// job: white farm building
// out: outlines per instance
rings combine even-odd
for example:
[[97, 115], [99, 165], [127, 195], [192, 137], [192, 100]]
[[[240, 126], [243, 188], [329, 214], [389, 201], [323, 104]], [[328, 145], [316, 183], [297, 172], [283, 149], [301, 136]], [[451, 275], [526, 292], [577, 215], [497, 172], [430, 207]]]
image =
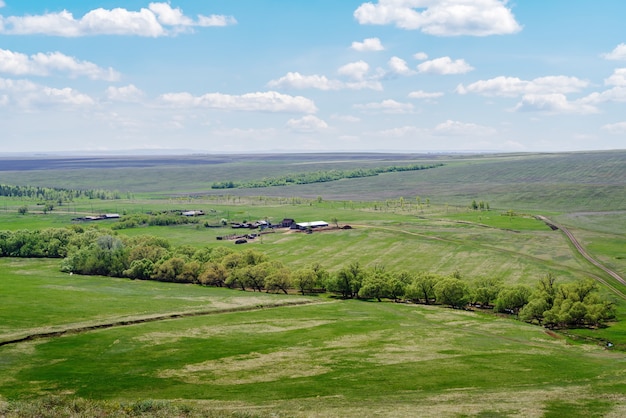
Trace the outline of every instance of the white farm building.
[[329, 225], [327, 222], [323, 221], [314, 221], [310, 222], [306, 222], [296, 223], [297, 229], [304, 230], [311, 228], [312, 229], [324, 227], [328, 227]]

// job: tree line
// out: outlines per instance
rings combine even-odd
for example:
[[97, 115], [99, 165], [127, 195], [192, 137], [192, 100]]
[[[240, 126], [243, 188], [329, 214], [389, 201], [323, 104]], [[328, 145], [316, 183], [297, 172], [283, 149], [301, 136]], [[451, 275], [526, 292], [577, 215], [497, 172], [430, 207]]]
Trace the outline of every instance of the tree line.
[[85, 190], [35, 186], [24, 186], [0, 184], [0, 196], [7, 197], [12, 197], [24, 199], [48, 201], [55, 202], [60, 205], [64, 202], [71, 202], [75, 199], [79, 198], [83, 198], [105, 200], [110, 200], [121, 199], [120, 192], [100, 189], [89, 189]]
[[383, 173], [423, 170], [443, 166], [442, 162], [437, 164], [425, 165], [416, 164], [403, 166], [391, 166], [367, 169], [360, 168], [351, 170], [341, 170], [339, 169], [289, 174], [283, 176], [271, 177], [267, 177], [259, 180], [239, 181], [222, 181], [212, 183], [211, 188], [216, 189], [247, 188], [257, 188], [275, 186], [282, 186], [294, 184], [307, 184], [334, 181], [347, 178], [358, 178], [376, 176]]
[[465, 281], [457, 271], [449, 276], [429, 272], [389, 271], [384, 266], [364, 267], [355, 261], [331, 274], [318, 263], [311, 263], [294, 269], [277, 260], [272, 260], [265, 254], [250, 248], [240, 251], [225, 246], [198, 248], [186, 245], [173, 248], [166, 239], [147, 235], [131, 237], [121, 236], [110, 230], [74, 225], [67, 228], [48, 228], [40, 230], [0, 231], [0, 257], [45, 257], [62, 258], [61, 271], [71, 273], [197, 284], [207, 286], [226, 287], [244, 290], [288, 293], [295, 291], [304, 294], [331, 292], [343, 298], [369, 299], [444, 305], [459, 309], [470, 308], [489, 309], [499, 313], [514, 315], [519, 319], [551, 328], [584, 327], [598, 327], [615, 318], [615, 310], [611, 303], [600, 298], [596, 282], [591, 279], [559, 284], [551, 273], [540, 279], [535, 287], [524, 285], [506, 286], [500, 278], [481, 278]]

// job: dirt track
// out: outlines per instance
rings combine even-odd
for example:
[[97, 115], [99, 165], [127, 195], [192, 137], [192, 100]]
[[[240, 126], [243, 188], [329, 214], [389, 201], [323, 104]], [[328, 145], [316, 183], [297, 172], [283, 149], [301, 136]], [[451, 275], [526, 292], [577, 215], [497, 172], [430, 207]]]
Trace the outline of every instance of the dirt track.
[[[544, 222], [554, 230], [561, 230], [571, 242], [579, 253], [588, 261], [608, 274], [623, 285], [626, 285], [626, 280], [617, 273], [604, 265], [589, 255], [571, 232], [566, 228], [557, 224], [543, 216], [540, 215], [536, 217]], [[607, 286], [617, 294], [624, 299], [626, 299], [626, 295], [614, 287], [609, 284], [604, 280], [594, 275], [593, 278]]]

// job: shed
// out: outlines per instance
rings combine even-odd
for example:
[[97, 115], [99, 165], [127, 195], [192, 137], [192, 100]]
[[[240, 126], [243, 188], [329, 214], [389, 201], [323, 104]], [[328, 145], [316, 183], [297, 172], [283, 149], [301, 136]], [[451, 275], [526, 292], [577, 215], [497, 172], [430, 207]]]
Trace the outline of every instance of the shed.
[[314, 221], [310, 222], [304, 222], [298, 223], [296, 224], [298, 228], [298, 229], [303, 230], [310, 228], [312, 229], [324, 227], [328, 227], [329, 225], [327, 222], [323, 221]]

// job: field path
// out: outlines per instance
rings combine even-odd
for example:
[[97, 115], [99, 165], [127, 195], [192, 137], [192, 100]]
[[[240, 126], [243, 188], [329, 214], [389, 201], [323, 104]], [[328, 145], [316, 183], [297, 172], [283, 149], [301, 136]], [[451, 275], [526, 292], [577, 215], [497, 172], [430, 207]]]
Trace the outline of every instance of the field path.
[[[619, 282], [624, 285], [626, 285], [626, 280], [623, 278], [616, 272], [610, 269], [592, 257], [582, 246], [571, 231], [561, 225], [555, 223], [544, 216], [538, 215], [537, 218], [543, 221], [552, 228], [561, 230], [571, 242], [579, 253], [589, 262], [602, 270]], [[606, 283], [604, 280], [600, 280], [615, 291], [617, 290]], [[618, 291], [619, 293], [623, 295], [624, 294]], [[599, 279], [595, 276], [596, 279]]]
[[[590, 256], [570, 231], [563, 227], [556, 224], [547, 218], [540, 215], [536, 217], [544, 222], [554, 230], [560, 229], [568, 238], [583, 257], [591, 263], [601, 269], [621, 283], [626, 286], [626, 280]], [[381, 226], [361, 225], [354, 225], [359, 227], [391, 231], [433, 240], [458, 244], [460, 241], [444, 238], [418, 233], [397, 228]], [[626, 294], [599, 276], [586, 272], [595, 280], [604, 285], [620, 298], [626, 301]], [[546, 263], [546, 261], [533, 256], [517, 253], [513, 251], [491, 246], [481, 245], [492, 250], [513, 254]]]
[[321, 302], [316, 300], [298, 300], [292, 302], [250, 306], [245, 306], [222, 309], [216, 309], [204, 311], [195, 311], [172, 313], [136, 318], [132, 318], [109, 322], [98, 323], [90, 325], [74, 326], [70, 326], [52, 331], [46, 332], [38, 332], [15, 338], [0, 340], [0, 346], [13, 344], [40, 339], [51, 338], [72, 334], [77, 334], [102, 329], [134, 325], [151, 322], [185, 318], [200, 316], [204, 316], [228, 313], [258, 311], [258, 310], [283, 307], [290, 307], [304, 305], [326, 303], [333, 303], [326, 301]]

